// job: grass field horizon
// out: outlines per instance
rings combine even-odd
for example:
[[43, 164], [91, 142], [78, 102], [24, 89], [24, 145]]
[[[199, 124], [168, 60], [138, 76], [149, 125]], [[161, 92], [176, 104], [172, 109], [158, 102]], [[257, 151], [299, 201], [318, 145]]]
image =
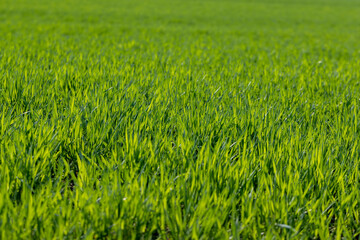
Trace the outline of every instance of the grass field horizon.
[[360, 40], [360, 0], [294, 0], [224, 0], [168, 1], [164, 0], [48, 1], [4, 0], [0, 5], [0, 239], [355, 239], [360, 237], [360, 137]]

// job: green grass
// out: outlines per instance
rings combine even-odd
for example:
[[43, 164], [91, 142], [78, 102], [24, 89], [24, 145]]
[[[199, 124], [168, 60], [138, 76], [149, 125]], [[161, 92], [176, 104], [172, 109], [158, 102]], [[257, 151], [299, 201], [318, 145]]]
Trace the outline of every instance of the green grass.
[[341, 239], [360, 238], [360, 2], [356, 0], [295, 0], [265, 0], [243, 1], [227, 0], [167, 1], [163, 0], [53, 1], [4, 1], [0, 2], [0, 239], [7, 239], [290, 239]]

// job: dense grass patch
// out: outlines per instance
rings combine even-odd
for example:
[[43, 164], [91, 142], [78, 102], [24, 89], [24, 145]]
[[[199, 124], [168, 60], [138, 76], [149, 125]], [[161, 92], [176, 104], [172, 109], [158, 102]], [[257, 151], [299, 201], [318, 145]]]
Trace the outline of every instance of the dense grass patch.
[[106, 1], [4, 1], [0, 8], [0, 239], [95, 239], [185, 239], [358, 238], [360, 234], [360, 118], [360, 2], [356, 0], [332, 1], [283, 0], [227, 1], [110, 0]]

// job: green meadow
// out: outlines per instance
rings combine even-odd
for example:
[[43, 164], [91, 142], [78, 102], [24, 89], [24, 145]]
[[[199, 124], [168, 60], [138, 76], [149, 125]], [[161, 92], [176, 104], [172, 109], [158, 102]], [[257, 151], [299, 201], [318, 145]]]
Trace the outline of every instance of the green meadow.
[[358, 239], [360, 235], [360, 0], [352, 0], [123, 0], [87, 1], [33, 0], [2, 0], [0, 4], [0, 239], [310, 239]]

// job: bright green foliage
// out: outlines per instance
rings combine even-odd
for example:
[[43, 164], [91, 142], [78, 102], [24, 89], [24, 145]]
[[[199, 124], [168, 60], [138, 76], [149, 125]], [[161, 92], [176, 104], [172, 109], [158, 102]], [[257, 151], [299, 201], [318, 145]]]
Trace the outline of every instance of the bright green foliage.
[[360, 2], [356, 0], [194, 0], [168, 0], [48, 1], [2, 0], [0, 4], [0, 239], [290, 239], [360, 238]]

